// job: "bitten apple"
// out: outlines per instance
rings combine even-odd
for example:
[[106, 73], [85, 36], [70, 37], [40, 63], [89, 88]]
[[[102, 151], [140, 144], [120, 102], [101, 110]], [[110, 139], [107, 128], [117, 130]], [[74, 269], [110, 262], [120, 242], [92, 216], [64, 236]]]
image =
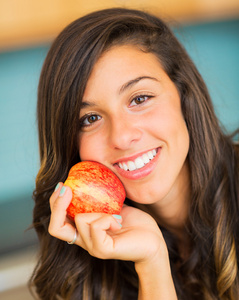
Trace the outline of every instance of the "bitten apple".
[[119, 214], [126, 196], [125, 190], [119, 178], [109, 169], [105, 166], [99, 163], [91, 161], [84, 161], [78, 163], [71, 168], [64, 184], [68, 186], [72, 189], [72, 194], [73, 194], [71, 202], [67, 209], [68, 214], [73, 220], [77, 213], [87, 213], [96, 212], [112, 214]]

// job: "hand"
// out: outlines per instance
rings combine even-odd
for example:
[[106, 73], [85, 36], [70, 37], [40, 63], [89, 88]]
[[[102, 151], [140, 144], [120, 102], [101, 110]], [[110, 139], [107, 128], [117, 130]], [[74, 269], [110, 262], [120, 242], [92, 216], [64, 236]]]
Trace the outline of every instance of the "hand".
[[98, 213], [78, 214], [75, 219], [75, 225], [67, 216], [66, 210], [71, 200], [72, 194], [70, 188], [66, 187], [64, 195], [60, 196], [60, 192], [61, 184], [57, 191], [53, 193], [50, 199], [51, 217], [49, 227], [49, 233], [53, 236], [65, 241], [71, 241], [74, 236], [76, 227], [78, 234], [75, 244], [85, 249], [93, 256], [103, 259], [113, 259], [128, 260], [136, 262], [146, 262], [165, 252], [166, 246], [160, 230], [154, 219], [148, 214], [138, 209], [127, 206], [123, 206], [121, 213], [122, 219], [121, 221], [122, 227], [112, 215]]

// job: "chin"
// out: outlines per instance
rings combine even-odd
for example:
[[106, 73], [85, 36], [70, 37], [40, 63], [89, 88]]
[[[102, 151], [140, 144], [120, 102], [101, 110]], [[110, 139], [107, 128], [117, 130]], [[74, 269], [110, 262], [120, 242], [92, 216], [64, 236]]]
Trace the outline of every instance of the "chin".
[[126, 197], [136, 203], [148, 205], [158, 204], [162, 203], [168, 199], [168, 197], [173, 189], [173, 185], [172, 182], [167, 181], [168, 184], [162, 183], [162, 180], [157, 180], [156, 183], [151, 182], [151, 184], [147, 183], [138, 183], [137, 185], [133, 186], [127, 186], [127, 184], [124, 185], [126, 190]]
[[138, 194], [126, 193], [126, 197], [133, 202], [138, 204], [151, 205], [156, 203], [160, 201], [160, 197], [155, 195], [152, 195], [151, 192], [149, 196], [149, 194], [145, 195], [145, 193], [136, 193]]

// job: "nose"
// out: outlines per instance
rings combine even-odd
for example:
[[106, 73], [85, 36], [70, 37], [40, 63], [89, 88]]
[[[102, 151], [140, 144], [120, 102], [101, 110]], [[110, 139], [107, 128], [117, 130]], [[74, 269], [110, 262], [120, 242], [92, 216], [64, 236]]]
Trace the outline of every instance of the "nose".
[[111, 120], [111, 121], [109, 125], [109, 142], [114, 149], [118, 149], [125, 150], [129, 149], [129, 148], [140, 140], [142, 136], [142, 131], [135, 120], [133, 116], [120, 115]]

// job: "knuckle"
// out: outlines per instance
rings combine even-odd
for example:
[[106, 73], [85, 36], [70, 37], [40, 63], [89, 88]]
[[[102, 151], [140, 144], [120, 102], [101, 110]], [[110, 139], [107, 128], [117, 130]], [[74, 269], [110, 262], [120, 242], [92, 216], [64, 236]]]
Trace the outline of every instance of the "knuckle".
[[82, 219], [81, 214], [76, 214], [74, 220], [76, 221], [74, 222], [78, 224], [81, 223]]
[[90, 248], [87, 249], [86, 247], [86, 249], [91, 256], [96, 257], [97, 257], [95, 251], [94, 253], [93, 249], [88, 249]]
[[57, 237], [57, 233], [55, 228], [51, 222], [50, 223], [48, 227], [48, 232], [51, 236], [56, 237]]
[[91, 223], [91, 227], [90, 225], [91, 231], [98, 231], [100, 228], [100, 224], [98, 222], [95, 222]]
[[89, 251], [88, 252], [90, 255], [100, 259], [107, 259], [108, 257], [105, 252], [100, 250], [101, 249], [92, 248], [87, 250]]
[[48, 232], [51, 236], [55, 236], [55, 233], [53, 228], [51, 228], [53, 227], [49, 225], [48, 230]]

